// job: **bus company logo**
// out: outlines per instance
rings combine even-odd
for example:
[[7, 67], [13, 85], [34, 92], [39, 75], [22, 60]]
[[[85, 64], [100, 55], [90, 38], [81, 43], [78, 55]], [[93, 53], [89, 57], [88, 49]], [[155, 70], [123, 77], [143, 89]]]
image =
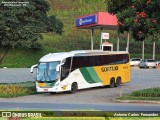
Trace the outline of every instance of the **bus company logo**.
[[118, 66], [112, 66], [110, 67], [103, 67], [101, 68], [101, 72], [116, 71], [118, 71]]
[[94, 21], [90, 18], [91, 19], [87, 18], [82, 18], [84, 19], [79, 19], [79, 25], [85, 25], [90, 24]]
[[79, 24], [82, 25], [83, 24], [83, 20], [81, 19], [79, 19]]

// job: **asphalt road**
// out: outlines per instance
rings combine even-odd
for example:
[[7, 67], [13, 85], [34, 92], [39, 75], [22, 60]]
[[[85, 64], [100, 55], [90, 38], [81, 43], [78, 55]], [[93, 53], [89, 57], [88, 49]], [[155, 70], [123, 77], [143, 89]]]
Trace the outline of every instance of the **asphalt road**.
[[27, 103], [9, 102], [0, 102], [0, 109], [3, 110], [42, 110], [40, 111], [47, 110], [59, 111], [74, 110], [84, 110], [89, 111], [94, 110], [99, 111], [150, 111], [160, 111], [160, 106], [153, 104], [131, 104], [115, 103], [97, 104], [71, 104], [73, 103], [64, 104], [46, 103]]
[[7, 69], [9, 68], [3, 68], [5, 69], [0, 69], [0, 83], [13, 83], [24, 82], [29, 81], [33, 81], [35, 80], [34, 76], [35, 78], [35, 71], [34, 74], [31, 74], [30, 72], [30, 68], [11, 68]]
[[[160, 111], [160, 104], [129, 104], [117, 103], [113, 101], [113, 99], [121, 95], [122, 93], [123, 95], [131, 93], [132, 91], [153, 87], [159, 87], [160, 85], [160, 69], [142, 69], [132, 68], [131, 71], [131, 81], [116, 88], [95, 88], [83, 90], [78, 91], [76, 94], [61, 93], [55, 94], [40, 94], [27, 96], [12, 98], [0, 98], [0, 109], [34, 109], [38, 110], [42, 109], [51, 110], [58, 110], [81, 109], [85, 109], [89, 110], [92, 109], [96, 110], [117, 111], [149, 111], [151, 110]], [[10, 83], [21, 82], [30, 81], [34, 81], [34, 77], [35, 75], [30, 73], [30, 69], [26, 68], [21, 68], [17, 69], [0, 69], [0, 82], [6, 83], [6, 82]]]

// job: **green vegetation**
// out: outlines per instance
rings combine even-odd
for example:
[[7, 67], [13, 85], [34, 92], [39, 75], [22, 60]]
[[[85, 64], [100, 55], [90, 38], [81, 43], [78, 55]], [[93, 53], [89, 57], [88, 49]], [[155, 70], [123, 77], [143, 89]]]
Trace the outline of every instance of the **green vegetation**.
[[50, 118], [26, 118], [22, 120], [105, 120], [105, 117], [54, 117]]
[[158, 38], [160, 34], [160, 16], [159, 18], [160, 12], [160, 1], [156, 0], [150, 1], [152, 0], [135, 0], [131, 1], [119, 0], [106, 0], [107, 4], [107, 10], [112, 14], [116, 14], [118, 19], [119, 31], [119, 32], [123, 33], [125, 31], [130, 31], [132, 35], [133, 38], [138, 41], [142, 41], [149, 36], [150, 37], [152, 36], [153, 38], [152, 39]]
[[136, 91], [131, 93], [131, 96], [140, 97], [160, 97], [160, 88], [148, 88], [150, 89], [139, 90], [141, 91]]
[[[36, 64], [41, 57], [46, 54], [55, 52], [59, 52], [75, 50], [80, 49], [90, 49], [90, 31], [88, 30], [77, 30], [75, 27], [75, 18], [82, 15], [87, 14], [94, 13], [98, 11], [106, 11], [105, 7], [104, 2], [103, 0], [98, 0], [100, 1], [94, 0], [90, 1], [86, 0], [60, 0], [52, 1], [54, 0], [49, 0], [51, 10], [48, 13], [49, 17], [51, 15], [56, 15], [56, 17], [62, 21], [64, 25], [64, 32], [62, 36], [52, 33], [43, 33], [43, 40], [37, 42], [40, 44], [41, 48], [40, 50], [29, 50], [23, 49], [25, 50], [11, 49], [9, 51], [3, 60], [0, 64], [0, 68], [7, 67], [31, 67], [31, 65]], [[99, 49], [99, 43], [100, 33], [99, 31], [94, 34], [99, 36], [96, 39], [94, 44], [97, 44], [97, 45]], [[5, 52], [5, 48], [0, 48], [0, 58], [2, 57]], [[98, 41], [98, 44], [97, 43], [96, 41]]]
[[123, 96], [116, 99], [120, 100], [151, 100], [160, 101], [160, 88], [150, 88], [142, 90], [132, 92], [129, 96]]
[[3, 98], [8, 98], [12, 97], [23, 96], [27, 95], [36, 94], [36, 92], [35, 83], [33, 82], [27, 82], [23, 83], [19, 83], [13, 84], [14, 83], [8, 84], [0, 84], [0, 97]]
[[47, 16], [47, 12], [49, 11], [49, 5], [48, 1], [44, 0], [36, 1], [29, 0], [29, 4], [25, 6], [16, 7], [14, 6], [8, 6], [0, 0], [0, 12], [0, 18], [1, 16], [0, 23], [0, 45], [4, 52], [1, 53], [0, 60], [1, 64], [3, 60], [7, 54], [10, 50], [10, 49], [15, 48], [18, 50], [27, 49], [36, 50], [40, 49], [40, 45], [37, 41], [42, 39], [42, 37], [41, 33], [46, 32], [44, 33], [50, 32], [61, 35], [63, 31], [63, 23], [53, 15], [49, 16]]
[[[0, 64], [0, 68], [7, 67], [11, 68], [26, 67], [30, 67], [34, 64], [37, 64], [38, 60], [44, 55], [49, 53], [76, 50], [85, 49], [83, 50], [90, 49], [90, 30], [88, 30], [76, 29], [75, 24], [75, 18], [83, 15], [95, 13], [100, 11], [102, 12], [106, 12], [106, 5], [103, 0], [49, 0], [50, 6], [51, 4], [50, 10], [48, 13], [49, 17], [51, 15], [56, 15], [56, 17], [62, 21], [64, 25], [64, 31], [62, 36], [52, 33], [43, 33], [43, 39], [37, 42], [40, 44], [41, 48], [40, 50], [27, 50], [25, 49], [21, 50], [15, 49], [11, 49]], [[132, 39], [131, 38], [130, 43], [134, 43], [137, 45], [131, 45], [130, 48], [131, 52], [131, 57], [141, 57], [142, 50], [141, 52], [142, 45], [141, 42], [137, 42]], [[114, 50], [116, 50], [116, 44], [117, 40], [116, 31], [110, 30], [104, 30], [104, 32], [109, 32], [110, 34], [110, 40], [107, 41], [114, 43]], [[152, 58], [152, 40], [150, 39], [148, 44], [145, 48], [145, 58]], [[94, 39], [94, 49], [99, 49], [100, 39], [100, 30], [95, 30]], [[126, 50], [126, 41], [127, 37], [126, 32], [125, 34], [121, 34], [120, 41], [120, 50]], [[160, 59], [160, 48], [156, 47], [156, 59]], [[0, 48], [0, 56], [1, 58], [4, 52], [5, 52], [3, 48]], [[156, 42], [156, 46], [159, 46], [158, 45]]]
[[136, 119], [141, 120], [145, 120], [143, 119], [148, 120], [159, 120], [160, 118], [160, 117], [111, 117], [107, 120], [138, 120]]
[[[104, 117], [47, 117], [43, 118], [22, 118], [22, 120], [106, 120], [106, 118]], [[141, 120], [145, 120], [143, 119], [148, 120], [159, 120], [160, 118], [160, 117], [108, 117], [107, 120], [138, 120], [136, 119]], [[0, 118], [0, 120], [8, 120], [5, 118]]]

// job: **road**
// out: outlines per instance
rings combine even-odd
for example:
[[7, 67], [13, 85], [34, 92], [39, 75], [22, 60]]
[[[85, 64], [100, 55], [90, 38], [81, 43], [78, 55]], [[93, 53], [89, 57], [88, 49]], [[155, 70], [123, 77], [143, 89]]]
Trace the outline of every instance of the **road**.
[[0, 69], [0, 83], [16, 83], [21, 82], [32, 81], [36, 80], [34, 79], [35, 75], [36, 74], [31, 74], [30, 72], [30, 68], [8, 68], [10, 69], [6, 68], [4, 69]]
[[160, 106], [159, 106], [155, 104], [136, 104], [112, 103], [108, 103], [102, 104], [98, 103], [94, 104], [74, 104], [70, 103], [64, 104], [46, 103], [29, 103], [5, 102], [0, 102], [1, 106], [0, 107], [1, 110], [51, 110], [55, 111], [78, 110], [85, 110], [89, 111], [93, 110], [100, 111], [160, 111]]
[[[27, 96], [12, 98], [0, 98], [0, 109], [14, 109], [18, 108], [23, 109], [48, 109], [54, 110], [83, 109], [105, 110], [110, 111], [119, 110], [123, 111], [128, 110], [126, 111], [132, 110], [130, 111], [139, 110], [148, 110], [146, 111], [153, 110], [160, 111], [160, 104], [129, 104], [117, 103], [113, 101], [113, 100], [121, 94], [125, 95], [131, 93], [132, 91], [139, 90], [152, 87], [159, 87], [160, 85], [160, 69], [142, 69], [132, 68], [131, 71], [131, 81], [116, 88], [95, 88], [83, 90], [78, 91], [76, 94], [61, 93], [53, 94], [40, 94]], [[0, 69], [0, 82], [2, 83], [6, 83], [6, 82], [10, 83], [21, 82], [30, 81], [34, 81], [34, 77], [35, 75], [30, 73], [30, 69], [26, 68], [20, 68], [18, 69]]]

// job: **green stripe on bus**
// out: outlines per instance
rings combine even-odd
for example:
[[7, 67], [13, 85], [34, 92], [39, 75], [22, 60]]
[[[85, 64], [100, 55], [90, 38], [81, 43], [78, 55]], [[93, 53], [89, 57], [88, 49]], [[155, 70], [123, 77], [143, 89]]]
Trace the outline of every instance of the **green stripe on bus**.
[[98, 76], [93, 67], [90, 67], [86, 68], [80, 68], [80, 70], [85, 80], [89, 83], [96, 83], [101, 82], [101, 81]]
[[95, 83], [95, 82], [90, 75], [87, 69], [85, 68], [80, 68], [80, 70], [85, 80], [89, 83]]
[[49, 86], [51, 87], [55, 85], [54, 84], [57, 82], [52, 82], [54, 83], [46, 83], [46, 86], [50, 87]]
[[96, 72], [93, 67], [88, 67], [85, 69], [87, 69], [90, 75], [95, 82], [95, 83], [102, 82], [98, 76]]

